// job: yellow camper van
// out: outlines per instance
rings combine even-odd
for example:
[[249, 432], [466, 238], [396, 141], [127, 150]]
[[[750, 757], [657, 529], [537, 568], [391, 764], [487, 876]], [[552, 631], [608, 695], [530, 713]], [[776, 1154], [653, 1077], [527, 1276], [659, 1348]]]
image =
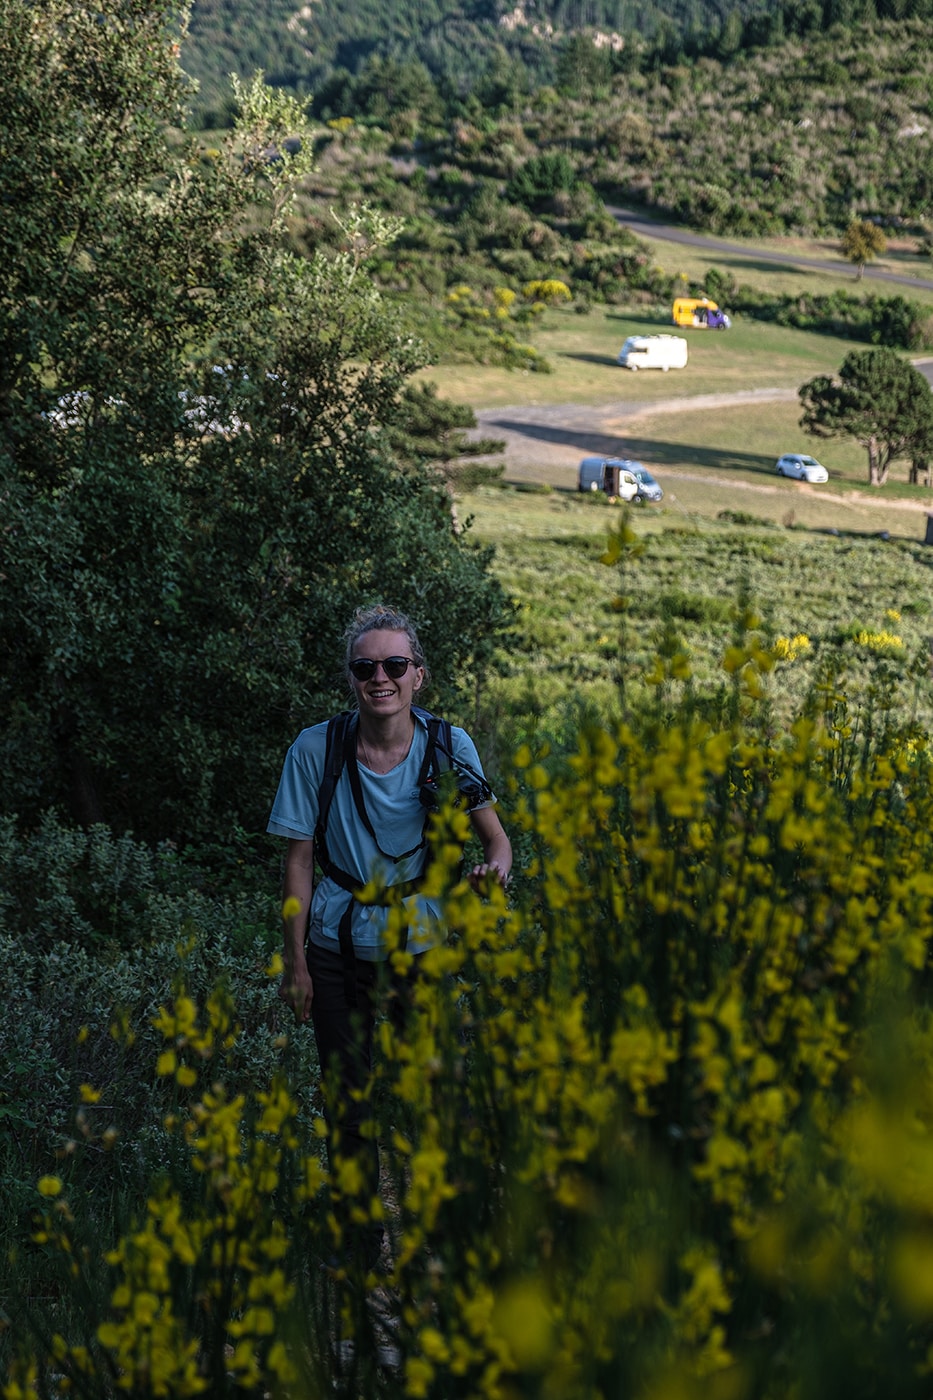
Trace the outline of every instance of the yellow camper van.
[[731, 323], [730, 318], [718, 307], [717, 303], [704, 296], [700, 298], [676, 298], [673, 304], [672, 320], [676, 326], [691, 328], [729, 329]]

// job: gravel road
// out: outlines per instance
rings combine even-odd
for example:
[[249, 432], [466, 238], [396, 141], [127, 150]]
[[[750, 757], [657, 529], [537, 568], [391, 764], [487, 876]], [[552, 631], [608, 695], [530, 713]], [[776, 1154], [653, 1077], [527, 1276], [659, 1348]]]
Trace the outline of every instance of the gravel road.
[[[716, 409], [751, 403], [788, 402], [797, 398], [795, 389], [762, 388], [737, 393], [684, 396], [651, 402], [624, 400], [599, 406], [566, 404], [535, 407], [523, 405], [476, 410], [477, 426], [472, 436], [492, 436], [506, 440], [505, 461], [507, 478], [563, 485], [574, 484], [580, 457], [587, 454], [626, 455], [626, 442], [638, 418], [688, 408], [692, 410]], [[789, 266], [813, 266], [825, 270], [833, 265], [778, 251], [753, 249], [667, 225], [660, 225], [632, 210], [607, 206], [608, 212], [637, 233], [722, 252], [742, 253]], [[916, 503], [895, 501], [872, 494], [851, 491], [847, 497], [854, 503], [917, 511], [924, 508]], [[932, 282], [867, 266], [864, 277], [930, 289]], [[731, 479], [728, 484], [742, 491], [774, 492], [777, 487]], [[933, 358], [913, 360], [933, 386]], [[688, 475], [665, 468], [665, 478]]]
[[[602, 454], [626, 457], [632, 426], [641, 418], [685, 409], [710, 410], [747, 404], [795, 401], [797, 394], [793, 388], [761, 388], [739, 392], [675, 397], [651, 402], [624, 400], [600, 406], [571, 404], [542, 406], [517, 405], [476, 411], [477, 427], [471, 436], [491, 436], [505, 440], [505, 474], [509, 480], [543, 482], [557, 486], [573, 487], [581, 456]], [[854, 505], [919, 513], [928, 507], [916, 501], [895, 501], [883, 494], [849, 491], [845, 498]], [[717, 482], [743, 492], [776, 494], [783, 486], [717, 476]], [[840, 497], [800, 483], [801, 491], [838, 502]], [[914, 361], [917, 366], [933, 383], [933, 359]], [[664, 479], [687, 479], [700, 473], [679, 472], [665, 467]]]
[[685, 409], [704, 410], [748, 404], [795, 400], [796, 390], [781, 388], [765, 388], [726, 394], [684, 396], [652, 401], [620, 401], [601, 406], [583, 405], [517, 406], [476, 411], [478, 427], [474, 436], [493, 436], [506, 441], [505, 461], [509, 475], [532, 479], [529, 469], [566, 466], [576, 470], [580, 456], [588, 454], [626, 455], [625, 444], [633, 423], [642, 417]]

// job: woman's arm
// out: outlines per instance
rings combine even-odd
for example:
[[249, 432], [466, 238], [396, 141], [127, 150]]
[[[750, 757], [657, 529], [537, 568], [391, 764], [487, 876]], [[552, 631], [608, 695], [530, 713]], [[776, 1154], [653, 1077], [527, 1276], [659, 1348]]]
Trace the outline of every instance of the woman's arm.
[[473, 889], [480, 889], [488, 877], [492, 876], [504, 887], [507, 883], [512, 864], [512, 851], [509, 839], [494, 808], [490, 806], [478, 809], [470, 813], [471, 824], [483, 848], [484, 862], [474, 866], [468, 877]]
[[298, 1023], [306, 1022], [309, 1016], [313, 994], [312, 980], [308, 971], [305, 948], [313, 885], [313, 840], [289, 839], [285, 860], [283, 888], [283, 910], [288, 906], [290, 900], [298, 902], [299, 912], [283, 915], [284, 927], [283, 974], [278, 991], [279, 996], [290, 1006]]

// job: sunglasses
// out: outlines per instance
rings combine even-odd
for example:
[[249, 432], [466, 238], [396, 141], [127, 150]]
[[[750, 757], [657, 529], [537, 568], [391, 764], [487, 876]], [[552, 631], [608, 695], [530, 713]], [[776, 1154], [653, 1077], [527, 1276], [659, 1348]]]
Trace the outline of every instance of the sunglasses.
[[349, 671], [356, 680], [362, 682], [368, 681], [375, 675], [377, 667], [381, 665], [387, 678], [394, 680], [398, 680], [406, 674], [408, 667], [416, 664], [411, 658], [402, 656], [390, 656], [381, 660], [375, 660], [368, 658], [358, 658], [349, 662]]

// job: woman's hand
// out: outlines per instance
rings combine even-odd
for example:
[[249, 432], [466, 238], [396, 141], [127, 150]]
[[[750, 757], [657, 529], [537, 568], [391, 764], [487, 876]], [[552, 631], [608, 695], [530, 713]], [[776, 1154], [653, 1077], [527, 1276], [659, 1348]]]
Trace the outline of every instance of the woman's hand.
[[470, 813], [471, 823], [483, 849], [484, 861], [473, 867], [467, 878], [472, 888], [479, 892], [489, 888], [490, 881], [497, 881], [503, 888], [507, 885], [512, 864], [512, 852], [509, 840], [493, 807], [484, 807]]
[[306, 1023], [309, 1018], [313, 996], [313, 982], [305, 964], [300, 964], [293, 971], [286, 968], [278, 988], [278, 995], [291, 1009], [298, 1024]]
[[468, 879], [471, 886], [476, 892], [483, 892], [493, 882], [498, 882], [504, 889], [507, 885], [509, 880], [509, 873], [507, 869], [503, 869], [497, 862], [492, 861], [475, 865], [468, 875]]

